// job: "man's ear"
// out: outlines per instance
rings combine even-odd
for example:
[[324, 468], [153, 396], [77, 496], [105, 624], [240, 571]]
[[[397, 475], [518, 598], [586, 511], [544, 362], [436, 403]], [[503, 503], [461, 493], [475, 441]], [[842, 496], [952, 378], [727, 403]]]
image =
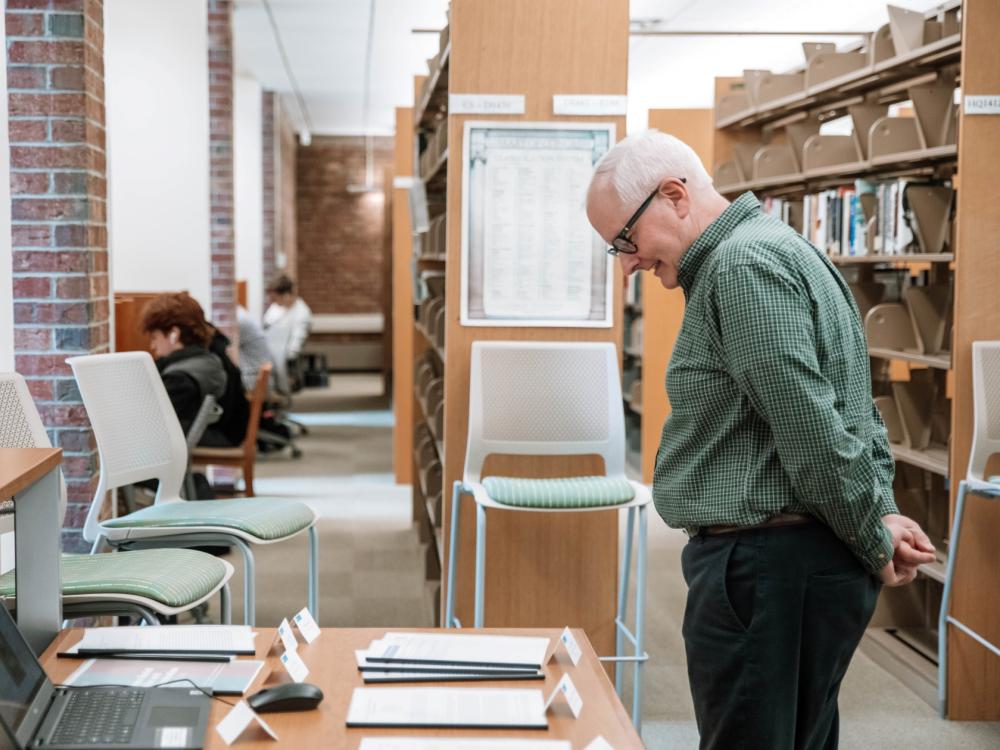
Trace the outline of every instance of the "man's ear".
[[659, 185], [659, 192], [660, 196], [670, 201], [674, 206], [679, 216], [683, 218], [689, 213], [690, 205], [688, 194], [685, 184], [676, 178], [664, 178]]

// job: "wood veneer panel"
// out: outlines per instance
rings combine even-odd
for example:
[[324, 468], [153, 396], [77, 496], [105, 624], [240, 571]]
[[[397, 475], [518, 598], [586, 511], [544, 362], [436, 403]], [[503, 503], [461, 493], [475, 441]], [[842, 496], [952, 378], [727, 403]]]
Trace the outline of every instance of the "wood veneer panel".
[[[413, 309], [411, 273], [412, 239], [407, 189], [393, 187], [391, 211], [392, 219], [392, 332], [394, 426], [393, 439], [393, 464], [396, 483], [406, 484], [412, 482], [412, 445], [413, 403], [412, 394], [413, 372]], [[411, 108], [397, 108], [394, 159], [394, 177], [407, 177], [412, 175], [414, 138], [413, 131], [413, 113]]]
[[[996, 201], [997, 176], [1000, 171], [1000, 116], [969, 116], [961, 115], [958, 166], [962, 184], [957, 196], [954, 331], [953, 357], [955, 397], [953, 407], [950, 475], [956, 479], [965, 477], [971, 444], [973, 418], [971, 345], [974, 340], [1000, 340], [1000, 295], [996, 294], [1000, 268], [997, 238], [1000, 234], [1000, 206]], [[1000, 598], [996, 594], [996, 572], [1000, 567], [1000, 504], [971, 501], [967, 507], [953, 593], [953, 615], [995, 643], [1000, 642]], [[953, 627], [949, 636], [949, 715], [958, 720], [1000, 720], [1000, 660]], [[963, 6], [962, 95], [997, 94], [1000, 90], [1000, 46], [996, 45], [995, 31], [1000, 25], [1000, 5], [993, 0], [965, 0]], [[953, 513], [958, 481], [951, 482]]]
[[[655, 275], [644, 273], [642, 283], [642, 310], [644, 321], [643, 332], [641, 445], [642, 477], [644, 482], [651, 483], [663, 425], [670, 412], [670, 407], [665, 388], [667, 365], [679, 331], [684, 311], [684, 295], [681, 289], [665, 290]], [[714, 122], [712, 109], [649, 110], [648, 127], [676, 136], [689, 145], [697, 153], [706, 169], [711, 173], [713, 160]]]
[[[627, 94], [628, 4], [625, 0], [510, 0], [501, 4], [490, 0], [453, 0], [450, 13], [451, 52], [449, 90], [455, 93], [524, 94], [525, 116], [449, 116], [449, 151], [447, 205], [448, 225], [445, 421], [445, 486], [444, 529], [449, 529], [452, 482], [461, 478], [467, 437], [470, 351], [473, 340], [611, 341], [621, 345], [621, 314], [616, 312], [613, 328], [470, 328], [459, 325], [461, 270], [461, 196], [463, 124], [468, 120], [615, 122], [617, 139], [625, 135], [625, 117], [552, 117], [553, 94]], [[489, 519], [486, 626], [507, 626], [533, 619], [532, 626], [580, 626], [586, 630], [598, 653], [612, 653], [615, 586], [607, 587], [604, 575], [578, 582], [572, 597], [554, 596], [556, 590], [568, 588], [560, 578], [553, 580], [538, 565], [543, 545], [550, 545], [545, 559], [560, 559], [566, 572], [579, 565], [614, 576], [618, 559], [617, 526], [599, 514], [588, 514], [556, 527], [542, 515], [512, 520], [494, 512]], [[471, 501], [465, 499], [461, 515], [462, 547], [456, 614], [465, 623], [472, 623], [472, 563], [474, 559], [475, 517]], [[614, 270], [612, 309], [620, 312], [622, 288], [620, 271]], [[522, 459], [510, 468], [510, 473], [529, 476], [533, 464]], [[572, 461], [557, 462], [560, 473], [572, 472]]]

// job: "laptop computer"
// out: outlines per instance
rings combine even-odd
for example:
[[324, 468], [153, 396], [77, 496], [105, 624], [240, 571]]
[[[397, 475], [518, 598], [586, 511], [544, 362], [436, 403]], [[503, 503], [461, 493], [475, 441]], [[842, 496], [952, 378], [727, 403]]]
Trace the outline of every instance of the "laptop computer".
[[9, 612], [0, 603], [0, 728], [0, 748], [74, 750], [114, 747], [133, 750], [156, 750], [163, 748], [202, 749], [208, 719], [210, 698], [192, 687], [143, 688], [119, 687], [60, 688], [52, 684], [16, 626]]

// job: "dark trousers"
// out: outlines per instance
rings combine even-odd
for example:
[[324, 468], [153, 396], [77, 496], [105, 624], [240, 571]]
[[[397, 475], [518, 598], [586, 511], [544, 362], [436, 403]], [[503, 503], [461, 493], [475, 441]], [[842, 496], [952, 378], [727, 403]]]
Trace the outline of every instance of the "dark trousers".
[[682, 553], [682, 570], [689, 589], [683, 625], [689, 677], [702, 750], [828, 750], [838, 747], [838, 691], [844, 674], [874, 610], [880, 586], [836, 536], [821, 523], [692, 537]]

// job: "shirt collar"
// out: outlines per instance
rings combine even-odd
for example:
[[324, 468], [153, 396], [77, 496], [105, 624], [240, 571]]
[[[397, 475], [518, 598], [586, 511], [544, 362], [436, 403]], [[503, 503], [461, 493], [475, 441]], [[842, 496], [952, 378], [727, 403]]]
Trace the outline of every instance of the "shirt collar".
[[748, 191], [739, 196], [699, 236], [685, 252], [681, 258], [678, 268], [678, 280], [687, 295], [695, 282], [698, 271], [712, 250], [728, 237], [738, 225], [760, 209], [760, 204], [752, 192]]

